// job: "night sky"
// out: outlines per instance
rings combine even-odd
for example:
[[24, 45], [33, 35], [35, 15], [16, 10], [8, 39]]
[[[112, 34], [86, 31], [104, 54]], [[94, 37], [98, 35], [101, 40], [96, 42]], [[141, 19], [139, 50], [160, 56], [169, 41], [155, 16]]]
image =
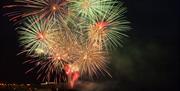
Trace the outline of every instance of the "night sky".
[[[131, 31], [126, 32], [130, 37], [125, 39], [124, 47], [120, 47], [112, 53], [112, 61], [110, 64], [110, 72], [114, 78], [105, 78], [106, 81], [118, 82], [117, 83], [119, 87], [114, 88], [114, 90], [127, 91], [178, 91], [179, 88], [178, 85], [180, 79], [179, 70], [180, 63], [179, 52], [179, 32], [180, 8], [180, 4], [179, 0], [123, 0], [126, 7], [128, 7], [128, 11], [127, 15], [128, 19], [131, 23], [130, 27], [132, 27]], [[3, 14], [9, 12], [5, 9], [2, 9], [2, 5], [7, 2], [12, 0], [0, 0], [0, 82], [12, 82], [21, 83], [25, 82], [25, 83], [29, 82], [33, 83], [37, 82], [34, 77], [30, 75], [26, 75], [25, 72], [28, 68], [27, 65], [21, 64], [27, 59], [23, 56], [17, 56], [17, 54], [20, 50], [17, 40], [17, 36], [13, 22], [9, 21], [7, 16], [3, 16]]]

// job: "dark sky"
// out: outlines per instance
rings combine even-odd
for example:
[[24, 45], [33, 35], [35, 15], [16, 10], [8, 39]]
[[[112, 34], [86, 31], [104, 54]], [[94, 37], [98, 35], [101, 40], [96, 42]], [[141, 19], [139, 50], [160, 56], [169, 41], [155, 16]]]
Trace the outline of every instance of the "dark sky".
[[[125, 83], [127, 85], [121, 85], [124, 86], [129, 87], [130, 84], [132, 88], [137, 88], [142, 89], [136, 91], [157, 91], [157, 89], [165, 91], [178, 91], [179, 75], [179, 69], [180, 64], [179, 55], [179, 32], [180, 8], [180, 4], [179, 0], [123, 0], [128, 8], [128, 12], [127, 14], [128, 18], [131, 23], [132, 30], [128, 32], [129, 38], [126, 40], [123, 48], [119, 48], [115, 54], [117, 56], [117, 60], [123, 58], [127, 59], [131, 59], [128, 63], [122, 62], [119, 69], [113, 66], [113, 61], [111, 66], [113, 71], [111, 72], [114, 77], [112, 80], [118, 80], [121, 84]], [[0, 82], [36, 82], [33, 76], [25, 75], [25, 71], [27, 67], [21, 63], [26, 60], [21, 56], [17, 56], [17, 53], [20, 52], [18, 45], [17, 38], [15, 30], [15, 26], [13, 26], [13, 23], [9, 21], [7, 16], [3, 16], [3, 13], [9, 12], [2, 8], [2, 4], [9, 1], [7, 0], [0, 0], [1, 9], [0, 12]], [[118, 58], [121, 54], [122, 58]], [[131, 68], [129, 64], [133, 65]]]

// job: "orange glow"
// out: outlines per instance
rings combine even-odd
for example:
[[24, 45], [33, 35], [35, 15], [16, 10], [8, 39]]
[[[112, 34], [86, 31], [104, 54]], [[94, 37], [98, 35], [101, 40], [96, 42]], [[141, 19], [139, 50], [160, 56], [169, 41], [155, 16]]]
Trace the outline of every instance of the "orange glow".
[[53, 5], [52, 8], [53, 11], [56, 11], [58, 7], [56, 6], [58, 5]]
[[71, 69], [69, 65], [65, 65], [65, 68], [64, 66], [65, 71], [68, 76], [72, 73]]
[[60, 61], [64, 60], [63, 61], [68, 57], [68, 54], [67, 53], [63, 54], [56, 53], [58, 54], [53, 55], [53, 59], [56, 60], [62, 60]]
[[108, 23], [106, 22], [97, 22], [95, 25], [96, 28], [101, 30], [102, 29], [108, 26]]
[[89, 57], [86, 55], [82, 58], [85, 60]]
[[44, 40], [45, 38], [45, 37], [44, 33], [41, 32], [37, 34], [37, 39], [40, 40]]
[[63, 58], [59, 55], [61, 54], [57, 54], [54, 56], [54, 60], [61, 60]]
[[59, 56], [56, 58], [59, 60], [61, 60], [61, 57]]

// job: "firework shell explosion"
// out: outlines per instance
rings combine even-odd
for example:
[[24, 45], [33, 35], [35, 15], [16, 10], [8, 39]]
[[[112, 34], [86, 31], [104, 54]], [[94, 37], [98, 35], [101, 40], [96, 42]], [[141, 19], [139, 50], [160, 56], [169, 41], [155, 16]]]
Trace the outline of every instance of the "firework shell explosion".
[[84, 76], [92, 78], [100, 73], [110, 75], [107, 70], [107, 66], [109, 55], [109, 50], [114, 49], [117, 47], [122, 45], [122, 38], [127, 37], [125, 33], [129, 28], [129, 23], [126, 19], [125, 15], [126, 9], [120, 1], [114, 0], [15, 0], [13, 4], [9, 5], [5, 5], [4, 8], [13, 8], [14, 11], [5, 14], [11, 18], [9, 19], [16, 22], [19, 21], [21, 25], [16, 29], [19, 35], [19, 41], [22, 47], [22, 52], [19, 54], [24, 53], [31, 58], [31, 59], [23, 63], [34, 65], [26, 73], [36, 72], [37, 79], [41, 79], [43, 81], [53, 81], [58, 83], [61, 82], [68, 82], [72, 88], [80, 76], [82, 77]]

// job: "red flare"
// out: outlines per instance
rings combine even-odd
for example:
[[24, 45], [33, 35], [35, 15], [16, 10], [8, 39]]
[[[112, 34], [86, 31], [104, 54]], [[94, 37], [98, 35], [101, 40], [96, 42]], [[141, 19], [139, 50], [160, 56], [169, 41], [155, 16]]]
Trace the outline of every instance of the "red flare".
[[42, 40], [46, 38], [45, 37], [43, 33], [41, 32], [37, 34], [37, 38], [38, 40]]
[[68, 76], [70, 76], [72, 73], [72, 71], [69, 65], [65, 65], [64, 68], [65, 71]]
[[94, 25], [99, 29], [102, 29], [108, 26], [109, 24], [106, 22], [98, 22]]
[[72, 80], [73, 81], [77, 81], [80, 76], [80, 74], [77, 70], [77, 72], [74, 72], [72, 75], [71, 81]]
[[77, 70], [77, 72], [73, 72], [72, 74], [70, 83], [69, 83], [71, 88], [73, 88], [75, 84], [80, 76], [80, 74]]
[[69, 83], [70, 88], [73, 88], [75, 84], [80, 76], [80, 72], [78, 71], [73, 71], [70, 65], [68, 65], [68, 64], [64, 66], [64, 69], [67, 76], [68, 76], [69, 81], [68, 85]]

